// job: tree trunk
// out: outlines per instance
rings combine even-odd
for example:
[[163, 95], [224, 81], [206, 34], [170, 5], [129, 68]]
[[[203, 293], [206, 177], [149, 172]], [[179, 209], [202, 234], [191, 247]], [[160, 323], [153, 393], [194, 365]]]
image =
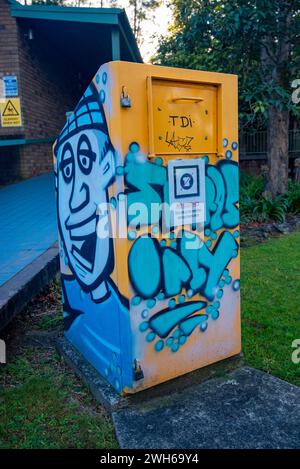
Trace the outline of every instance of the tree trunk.
[[[261, 57], [263, 71], [266, 79], [284, 89], [288, 89], [289, 83], [289, 75], [288, 70], [291, 53], [291, 46], [290, 29], [293, 17], [293, 0], [281, 2], [274, 2], [274, 8], [280, 4], [280, 8], [276, 15], [278, 23], [278, 35], [277, 40], [271, 31], [265, 35], [262, 42]], [[288, 134], [289, 126], [289, 112], [285, 103], [281, 103], [285, 110], [280, 110], [278, 106], [270, 105], [268, 113], [267, 159], [269, 172], [267, 180], [266, 190], [270, 193], [273, 198], [286, 192], [288, 183], [288, 166], [289, 160], [288, 156], [289, 138]]]
[[272, 198], [276, 197], [278, 195], [286, 192], [288, 183], [288, 165], [289, 159], [288, 154], [289, 138], [288, 134], [289, 124], [289, 112], [286, 110], [282, 111], [275, 107], [270, 105], [269, 112], [268, 132], [267, 143], [267, 156], [269, 172], [268, 174], [266, 190], [271, 194]]

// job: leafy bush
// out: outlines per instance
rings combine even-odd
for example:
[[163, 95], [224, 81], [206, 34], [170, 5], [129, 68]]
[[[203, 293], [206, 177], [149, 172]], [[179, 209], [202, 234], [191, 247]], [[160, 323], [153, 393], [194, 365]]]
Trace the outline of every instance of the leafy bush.
[[262, 177], [255, 177], [250, 175], [250, 174], [243, 172], [241, 172], [240, 177], [240, 198], [243, 199], [249, 198], [254, 199], [260, 199], [264, 190], [264, 182]]
[[264, 182], [262, 177], [255, 177], [245, 173], [241, 173], [240, 182], [240, 209], [241, 221], [242, 223], [274, 221], [283, 222], [288, 214], [294, 215], [300, 212], [300, 185], [292, 181], [289, 181], [288, 190], [285, 194], [272, 199], [269, 195], [264, 193]]
[[300, 184], [293, 181], [289, 181], [288, 190], [284, 197], [287, 203], [287, 212], [293, 215], [300, 213]]

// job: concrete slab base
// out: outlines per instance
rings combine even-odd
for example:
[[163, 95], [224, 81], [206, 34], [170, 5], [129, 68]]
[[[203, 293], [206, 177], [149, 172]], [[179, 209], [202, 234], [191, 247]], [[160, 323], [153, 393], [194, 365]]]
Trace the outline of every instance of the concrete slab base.
[[74, 370], [77, 375], [84, 382], [91, 392], [95, 399], [99, 402], [109, 411], [122, 405], [124, 398], [126, 403], [126, 399], [119, 395], [114, 389], [95, 369], [77, 350], [65, 337], [60, 337], [55, 341], [56, 348], [58, 352], [69, 366]]
[[57, 350], [86, 384], [96, 399], [111, 413], [120, 447], [126, 449], [178, 449], [277, 448], [300, 448], [300, 433], [299, 429], [300, 411], [300, 388], [260, 371], [244, 366], [240, 356], [226, 360], [130, 396], [119, 396], [115, 391], [65, 338], [58, 338], [57, 343]]
[[61, 337], [56, 340], [56, 347], [59, 353], [67, 363], [83, 381], [90, 390], [95, 399], [101, 403], [110, 413], [121, 408], [147, 403], [152, 399], [166, 397], [180, 390], [184, 390], [215, 376], [224, 376], [228, 371], [241, 365], [243, 358], [239, 355], [207, 367], [200, 369], [154, 387], [132, 395], [120, 396], [115, 390], [95, 369], [65, 337]]
[[207, 448], [211, 449], [282, 448], [300, 448], [299, 420], [300, 416], [300, 388], [255, 369], [244, 367], [219, 378], [214, 378], [169, 396], [155, 399], [146, 404], [128, 407], [112, 414], [118, 440], [121, 448], [139, 449], [201, 449]]

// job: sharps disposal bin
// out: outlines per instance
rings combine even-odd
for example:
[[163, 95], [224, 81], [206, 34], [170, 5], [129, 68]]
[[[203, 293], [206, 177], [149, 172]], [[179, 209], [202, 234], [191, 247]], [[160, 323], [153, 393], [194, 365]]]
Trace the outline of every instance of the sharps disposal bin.
[[65, 336], [114, 388], [122, 394], [133, 393], [236, 354], [240, 353], [240, 307], [238, 173], [237, 76], [124, 62], [111, 62], [101, 67], [66, 123], [54, 146]]

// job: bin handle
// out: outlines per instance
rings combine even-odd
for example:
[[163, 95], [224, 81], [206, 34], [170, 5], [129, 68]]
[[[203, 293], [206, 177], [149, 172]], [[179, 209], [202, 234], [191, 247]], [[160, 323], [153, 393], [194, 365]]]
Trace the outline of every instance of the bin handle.
[[175, 98], [171, 100], [176, 103], [176, 102], [181, 101], [191, 101], [197, 103], [201, 102], [202, 100], [203, 102], [203, 98], [199, 97], [177, 97], [179, 98]]

